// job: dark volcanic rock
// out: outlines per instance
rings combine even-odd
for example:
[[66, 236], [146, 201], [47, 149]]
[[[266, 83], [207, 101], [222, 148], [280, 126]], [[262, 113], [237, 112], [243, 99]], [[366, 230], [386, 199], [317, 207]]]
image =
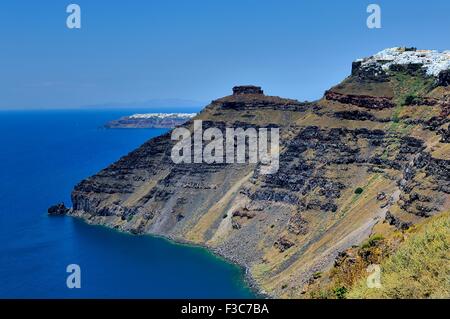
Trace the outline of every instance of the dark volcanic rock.
[[389, 223], [390, 225], [394, 226], [398, 229], [402, 230], [406, 230], [410, 228], [412, 224], [409, 222], [404, 222], [392, 214], [388, 211], [386, 214], [385, 219], [385, 221]]
[[274, 110], [287, 110], [304, 112], [309, 109], [314, 110], [318, 109], [317, 105], [307, 102], [300, 102], [295, 100], [276, 97], [266, 96], [262, 94], [237, 94], [212, 101], [212, 105], [216, 105], [225, 110], [236, 110], [236, 111], [261, 109]]
[[254, 212], [252, 212], [244, 208], [245, 209], [234, 211], [232, 215], [234, 217], [238, 217], [251, 219], [255, 217], [256, 213]]
[[390, 71], [406, 73], [412, 76], [418, 75], [423, 77], [426, 76], [426, 72], [423, 68], [423, 64], [417, 63], [411, 63], [409, 64], [402, 65], [398, 64], [392, 64], [389, 68]]
[[376, 198], [378, 201], [382, 201], [382, 200], [386, 199], [386, 194], [383, 192], [379, 192], [381, 193], [378, 193]]
[[307, 221], [302, 217], [300, 213], [296, 213], [295, 215], [290, 218], [288, 226], [288, 231], [296, 235], [305, 235], [307, 232]]
[[335, 92], [331, 91], [326, 91], [325, 96], [326, 100], [336, 101], [345, 104], [349, 104], [369, 109], [374, 109], [378, 110], [395, 107], [395, 103], [393, 102], [391, 98], [383, 97], [377, 97], [365, 95], [359, 95], [343, 94]]
[[295, 245], [294, 244], [294, 243], [290, 241], [284, 237], [281, 237], [279, 240], [274, 243], [274, 245], [280, 252], [284, 252], [285, 251]]
[[54, 216], [58, 216], [65, 215], [69, 210], [65, 205], [64, 203], [59, 203], [48, 208], [48, 215]]
[[440, 73], [438, 77], [438, 85], [441, 86], [446, 86], [450, 85], [450, 70], [446, 70], [441, 72]]
[[338, 118], [348, 120], [357, 120], [364, 121], [368, 120], [372, 121], [376, 120], [375, 116], [367, 112], [360, 111], [356, 110], [352, 111], [345, 111], [335, 112], [334, 114], [336, 118]]
[[445, 143], [450, 143], [450, 126], [446, 129], [440, 129], [438, 132], [441, 136], [442, 137], [440, 142]]
[[249, 85], [247, 86], [237, 86], [233, 87], [233, 95], [250, 94], [254, 94], [263, 95], [264, 93], [260, 86], [253, 86]]
[[387, 73], [382, 69], [381, 65], [375, 65], [377, 64], [362, 66], [362, 61], [355, 61], [352, 65], [352, 73], [351, 71], [352, 76], [363, 82], [384, 82], [389, 81], [389, 77]]

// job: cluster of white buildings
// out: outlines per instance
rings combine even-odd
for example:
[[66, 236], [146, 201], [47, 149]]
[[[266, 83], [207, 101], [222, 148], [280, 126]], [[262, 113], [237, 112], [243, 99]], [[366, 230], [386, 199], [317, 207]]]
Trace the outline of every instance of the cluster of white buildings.
[[375, 64], [380, 64], [383, 70], [387, 71], [391, 65], [422, 64], [424, 69], [426, 70], [427, 75], [434, 76], [438, 76], [441, 71], [448, 70], [450, 69], [450, 52], [449, 50], [441, 52], [434, 50], [410, 50], [403, 48], [396, 47], [392, 48], [386, 49], [376, 54], [369, 58], [356, 60], [358, 62], [362, 62], [362, 66], [369, 66]]

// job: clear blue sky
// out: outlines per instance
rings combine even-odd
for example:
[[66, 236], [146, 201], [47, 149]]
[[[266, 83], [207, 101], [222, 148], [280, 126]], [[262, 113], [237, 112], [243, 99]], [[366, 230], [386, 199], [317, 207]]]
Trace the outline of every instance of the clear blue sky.
[[[0, 108], [64, 108], [109, 103], [121, 103], [153, 99], [176, 98], [206, 101], [229, 94], [234, 84], [260, 84], [267, 94], [309, 100], [320, 98], [324, 90], [337, 83], [349, 74], [352, 60], [375, 53], [386, 47], [399, 46], [412, 46], [442, 50], [450, 49], [450, 1], [446, 0], [370, 0], [285, 0], [157, 0], [100, 1], [86, 0], [2, 0], [0, 6]], [[66, 28], [66, 5], [76, 3], [82, 7], [82, 30], [70, 30]], [[381, 4], [383, 29], [371, 30], [366, 27], [366, 6], [371, 3]]]

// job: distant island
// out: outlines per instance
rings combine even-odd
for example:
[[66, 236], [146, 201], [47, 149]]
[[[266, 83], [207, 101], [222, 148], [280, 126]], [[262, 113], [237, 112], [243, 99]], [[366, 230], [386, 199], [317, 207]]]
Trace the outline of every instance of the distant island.
[[126, 116], [119, 119], [111, 121], [105, 124], [105, 128], [173, 128], [183, 124], [192, 118], [197, 114], [195, 113], [147, 113], [145, 114], [135, 114], [130, 116]]

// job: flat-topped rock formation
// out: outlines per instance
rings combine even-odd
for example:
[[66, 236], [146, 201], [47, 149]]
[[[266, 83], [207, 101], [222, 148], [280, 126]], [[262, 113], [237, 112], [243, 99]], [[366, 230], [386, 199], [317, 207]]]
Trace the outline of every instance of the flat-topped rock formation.
[[297, 100], [265, 95], [261, 87], [253, 86], [237, 86], [233, 88], [233, 94], [216, 100], [212, 101], [212, 105], [218, 106], [222, 109], [232, 109], [236, 110], [255, 109], [276, 109], [281, 108], [287, 110], [303, 110], [310, 106], [313, 107], [311, 103], [297, 101]]
[[255, 94], [260, 95], [264, 94], [263, 90], [258, 86], [247, 85], [245, 86], [237, 86], [233, 87], [233, 95], [251, 94]]

